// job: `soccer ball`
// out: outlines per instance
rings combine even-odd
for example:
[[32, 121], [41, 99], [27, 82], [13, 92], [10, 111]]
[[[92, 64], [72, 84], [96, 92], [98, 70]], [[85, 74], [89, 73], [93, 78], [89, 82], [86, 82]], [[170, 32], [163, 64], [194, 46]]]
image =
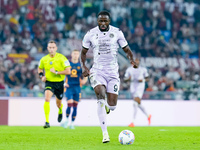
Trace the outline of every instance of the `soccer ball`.
[[135, 139], [135, 137], [132, 131], [128, 130], [124, 130], [122, 131], [121, 131], [118, 138], [119, 138], [119, 142], [124, 145], [128, 145], [133, 144], [133, 143]]

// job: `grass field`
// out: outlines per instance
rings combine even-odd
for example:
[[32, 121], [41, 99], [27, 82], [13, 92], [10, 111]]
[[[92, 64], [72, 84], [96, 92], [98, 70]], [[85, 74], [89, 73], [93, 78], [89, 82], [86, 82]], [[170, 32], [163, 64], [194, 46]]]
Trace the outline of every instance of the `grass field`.
[[[137, 127], [133, 128], [127, 127], [108, 127], [111, 142], [109, 143], [102, 144], [102, 135], [100, 127], [78, 127], [74, 130], [61, 128], [63, 127], [53, 126], [48, 129], [44, 129], [38, 126], [37, 127], [21, 126], [0, 126], [0, 150], [200, 150], [200, 127]], [[135, 142], [131, 145], [121, 145], [118, 141], [118, 136], [120, 132], [125, 129], [131, 130], [135, 135]]]

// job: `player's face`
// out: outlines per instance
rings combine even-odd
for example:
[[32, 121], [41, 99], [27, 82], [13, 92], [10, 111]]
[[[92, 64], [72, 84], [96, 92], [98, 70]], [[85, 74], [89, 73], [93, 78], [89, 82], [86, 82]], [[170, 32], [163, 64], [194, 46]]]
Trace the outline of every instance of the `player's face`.
[[108, 27], [109, 27], [110, 21], [109, 16], [105, 15], [99, 15], [98, 18], [97, 22], [98, 20], [98, 25], [101, 31], [107, 31]]
[[135, 61], [138, 65], [139, 66], [140, 61], [137, 57], [135, 60]]
[[79, 58], [80, 52], [78, 51], [73, 51], [71, 55], [73, 60], [77, 61]]
[[47, 48], [50, 55], [53, 56], [54, 56], [57, 50], [57, 47], [55, 43], [49, 43]]

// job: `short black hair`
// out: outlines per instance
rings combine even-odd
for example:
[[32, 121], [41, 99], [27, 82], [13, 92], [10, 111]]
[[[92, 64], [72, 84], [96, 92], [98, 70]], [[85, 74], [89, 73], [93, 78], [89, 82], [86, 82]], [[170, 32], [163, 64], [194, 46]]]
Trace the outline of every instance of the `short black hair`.
[[48, 44], [51, 43], [55, 43], [56, 45], [56, 41], [52, 40], [51, 39], [48, 43]]
[[110, 17], [110, 13], [107, 11], [102, 11], [98, 13], [98, 17], [101, 15], [106, 15], [110, 18], [108, 19], [112, 18]]

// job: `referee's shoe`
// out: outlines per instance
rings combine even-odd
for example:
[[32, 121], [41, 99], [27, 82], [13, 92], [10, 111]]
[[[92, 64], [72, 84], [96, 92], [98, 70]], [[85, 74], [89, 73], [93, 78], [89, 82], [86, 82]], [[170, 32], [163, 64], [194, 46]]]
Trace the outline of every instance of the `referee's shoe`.
[[46, 121], [44, 127], [43, 125], [44, 129], [49, 128], [50, 128], [50, 124], [47, 122]]
[[61, 122], [62, 120], [62, 114], [58, 114], [58, 122]]

